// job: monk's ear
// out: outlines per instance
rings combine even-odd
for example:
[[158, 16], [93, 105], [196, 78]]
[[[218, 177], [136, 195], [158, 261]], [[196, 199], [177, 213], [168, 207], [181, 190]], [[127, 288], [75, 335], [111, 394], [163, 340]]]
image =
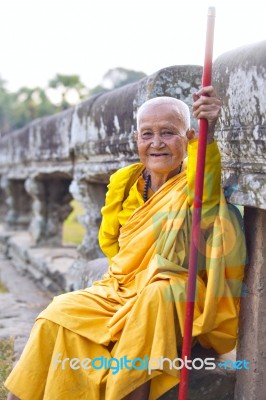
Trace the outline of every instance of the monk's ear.
[[188, 129], [186, 133], [187, 139], [190, 140], [194, 138], [195, 136], [195, 129]]

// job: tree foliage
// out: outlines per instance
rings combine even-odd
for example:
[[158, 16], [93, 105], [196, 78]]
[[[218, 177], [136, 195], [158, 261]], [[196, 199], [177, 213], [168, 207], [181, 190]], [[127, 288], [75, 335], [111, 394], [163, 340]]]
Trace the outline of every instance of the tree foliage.
[[4, 132], [9, 130], [10, 126], [11, 115], [12, 111], [13, 97], [7, 90], [6, 87], [6, 83], [0, 76], [0, 132]]
[[96, 94], [101, 92], [105, 92], [109, 90], [116, 89], [130, 83], [132, 83], [145, 77], [146, 75], [144, 72], [126, 69], [121, 67], [110, 69], [104, 74], [103, 78], [102, 83], [90, 90], [90, 94]]
[[12, 112], [13, 122], [12, 128], [15, 129], [20, 128], [32, 120], [38, 118], [52, 114], [58, 111], [58, 110], [51, 102], [47, 96], [44, 89], [38, 87], [31, 89], [24, 87], [14, 94], [15, 100], [13, 106]]
[[[49, 81], [46, 88], [35, 87], [35, 88], [22, 87], [16, 92], [12, 93], [7, 90], [6, 85], [6, 81], [0, 77], [0, 134], [8, 132], [22, 127], [34, 119], [44, 117], [66, 109], [81, 101], [86, 97], [117, 88], [145, 77], [145, 73], [118, 67], [107, 71], [103, 77], [102, 83], [89, 90], [81, 81], [79, 75], [70, 75], [56, 74], [54, 78]], [[57, 98], [55, 101], [55, 94]]]
[[71, 100], [71, 97], [77, 100], [73, 102], [75, 102], [82, 100], [88, 95], [88, 91], [84, 84], [81, 81], [79, 75], [69, 75], [57, 74], [53, 79], [49, 81], [49, 88], [55, 89], [59, 91], [61, 95], [60, 102], [60, 106], [62, 109], [66, 109], [73, 105], [73, 103]]
[[111, 89], [115, 89], [125, 85], [141, 79], [145, 77], [146, 75], [145, 73], [138, 71], [130, 70], [120, 67], [112, 69], [111, 69], [106, 72], [103, 78], [103, 83], [108, 87]]
[[44, 89], [37, 87], [32, 89], [25, 87], [20, 88], [16, 93], [10, 93], [6, 88], [5, 83], [1, 78], [0, 83], [0, 134], [2, 134], [22, 127], [34, 119], [53, 114], [61, 109], [52, 104], [47, 95]]

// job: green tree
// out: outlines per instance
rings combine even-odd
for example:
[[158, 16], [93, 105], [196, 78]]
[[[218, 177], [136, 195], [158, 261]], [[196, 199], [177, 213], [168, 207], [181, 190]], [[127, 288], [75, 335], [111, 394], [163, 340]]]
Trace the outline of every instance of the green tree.
[[12, 109], [12, 128], [15, 129], [22, 127], [34, 119], [43, 117], [49, 115], [53, 114], [60, 110], [53, 105], [47, 96], [44, 89], [38, 87], [32, 88], [23, 87], [17, 91], [14, 96], [14, 101]]
[[[81, 81], [79, 75], [70, 75], [56, 74], [54, 78], [49, 81], [48, 87], [44, 89], [39, 87], [31, 88], [23, 87], [14, 93], [10, 93], [6, 88], [6, 82], [0, 76], [0, 133], [7, 132], [22, 127], [34, 119], [43, 117], [68, 108], [76, 104], [87, 96], [117, 88], [145, 77], [145, 73], [118, 67], [106, 72], [101, 83], [89, 91]], [[53, 101], [52, 95], [57, 95], [58, 101]]]
[[145, 77], [146, 75], [144, 72], [131, 70], [126, 69], [121, 67], [116, 67], [118, 68], [111, 69], [107, 71], [103, 77], [103, 86], [108, 87], [111, 89], [114, 89], [136, 81], [141, 79]]
[[[49, 81], [49, 87], [55, 89], [60, 92], [61, 98], [59, 104], [58, 104], [61, 109], [66, 109], [72, 106], [73, 104], [78, 102], [88, 95], [87, 89], [80, 79], [79, 75], [69, 75], [57, 74], [53, 79]], [[74, 102], [71, 101], [71, 97], [74, 98]]]
[[102, 83], [90, 90], [90, 95], [92, 95], [121, 87], [127, 84], [132, 83], [143, 78], [147, 76], [144, 72], [131, 70], [120, 67], [110, 69], [104, 74], [103, 78]]
[[4, 80], [0, 77], [0, 134], [9, 131], [11, 128], [11, 117], [12, 111], [13, 95], [7, 91], [6, 86], [6, 81]]

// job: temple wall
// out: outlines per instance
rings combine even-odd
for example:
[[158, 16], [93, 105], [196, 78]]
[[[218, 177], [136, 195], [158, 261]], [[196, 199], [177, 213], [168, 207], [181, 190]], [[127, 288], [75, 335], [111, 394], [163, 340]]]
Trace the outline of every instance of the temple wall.
[[228, 196], [230, 201], [234, 203], [262, 209], [266, 209], [266, 183], [265, 179], [266, 169], [265, 161], [266, 147], [265, 141], [266, 123], [266, 41], [228, 52], [221, 56], [215, 61], [213, 75], [215, 86], [223, 102], [222, 112], [220, 120], [220, 130], [216, 133], [222, 155], [223, 165], [223, 184], [228, 187]]
[[266, 204], [266, 139], [266, 41], [259, 43], [231, 51], [222, 55], [215, 61], [213, 74], [215, 85], [223, 104], [217, 138], [222, 155], [223, 169], [223, 185], [226, 189], [227, 198], [231, 203], [244, 205], [244, 217], [247, 242], [248, 256], [240, 316], [240, 329], [237, 356], [238, 360], [247, 360], [250, 364], [250, 370], [243, 369], [237, 370], [237, 377], [235, 391], [235, 400], [261, 400], [265, 399], [266, 383], [265, 377], [266, 363], [265, 347], [266, 327], [266, 246], [265, 242]]

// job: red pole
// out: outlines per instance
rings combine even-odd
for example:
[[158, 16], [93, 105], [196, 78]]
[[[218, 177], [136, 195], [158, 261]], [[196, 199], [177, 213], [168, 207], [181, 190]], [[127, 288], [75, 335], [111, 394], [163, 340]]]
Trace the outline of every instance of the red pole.
[[[190, 360], [191, 354], [191, 348], [194, 308], [196, 284], [197, 270], [198, 252], [200, 236], [200, 229], [202, 202], [204, 175], [205, 161], [208, 127], [208, 123], [206, 119], [200, 119], [199, 124], [199, 136], [197, 160], [195, 188], [194, 206], [192, 220], [192, 230], [189, 261], [188, 280], [184, 334], [182, 350], [182, 360]], [[214, 36], [215, 7], [209, 7], [208, 12], [205, 54], [202, 81], [202, 87], [211, 85], [212, 67], [213, 35]], [[189, 370], [184, 366], [181, 370], [178, 400], [186, 400], [187, 396], [189, 376]]]

